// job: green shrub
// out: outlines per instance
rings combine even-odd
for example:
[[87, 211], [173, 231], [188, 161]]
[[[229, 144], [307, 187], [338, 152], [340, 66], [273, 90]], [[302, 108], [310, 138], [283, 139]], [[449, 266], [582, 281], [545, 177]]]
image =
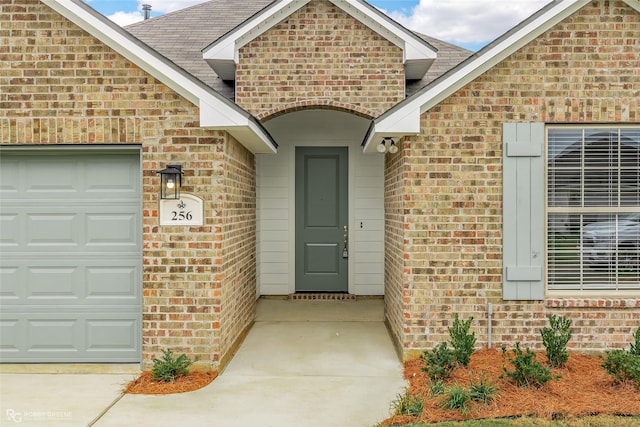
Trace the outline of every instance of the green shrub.
[[424, 401], [418, 396], [412, 396], [406, 388], [403, 394], [398, 394], [396, 400], [392, 402], [393, 412], [394, 415], [409, 415], [417, 417], [421, 415], [424, 407]]
[[636, 331], [634, 335], [634, 338], [635, 342], [631, 343], [629, 352], [633, 355], [638, 356], [640, 356], [640, 326]]
[[469, 390], [469, 393], [472, 400], [486, 404], [492, 399], [497, 391], [497, 387], [492, 384], [485, 376], [482, 376], [478, 382], [471, 382]]
[[153, 363], [152, 374], [154, 379], [158, 381], [170, 382], [181, 376], [187, 375], [189, 366], [193, 363], [185, 354], [180, 355], [179, 357], [175, 358], [171, 350], [163, 350], [163, 359], [153, 359]]
[[456, 384], [447, 391], [445, 396], [442, 402], [442, 407], [446, 409], [455, 410], [459, 410], [465, 414], [469, 412], [468, 403], [471, 399], [471, 396], [468, 390], [463, 389], [459, 384]]
[[571, 320], [561, 316], [550, 315], [549, 320], [550, 328], [545, 327], [541, 330], [542, 340], [546, 350], [546, 355], [549, 360], [549, 364], [553, 367], [562, 367], [568, 360], [569, 356], [566, 347], [572, 335], [570, 331], [571, 324]]
[[619, 382], [631, 381], [636, 387], [640, 388], [640, 357], [624, 350], [620, 349], [609, 351], [608, 350], [601, 366], [612, 376]]
[[444, 393], [445, 391], [445, 386], [443, 381], [442, 380], [438, 380], [430, 383], [430, 394], [433, 396], [440, 395]]
[[456, 359], [454, 351], [448, 348], [447, 343], [443, 342], [438, 346], [431, 350], [426, 350], [420, 355], [420, 359], [425, 362], [425, 366], [421, 368], [424, 372], [426, 372], [431, 381], [445, 380], [450, 374], [456, 366]]
[[452, 327], [448, 329], [450, 337], [450, 342], [453, 348], [456, 359], [461, 365], [465, 367], [469, 364], [470, 358], [474, 350], [474, 346], [476, 341], [475, 333], [468, 334], [473, 317], [470, 318], [466, 321], [460, 321], [457, 313]]
[[519, 386], [529, 386], [538, 387], [543, 385], [549, 381], [560, 377], [554, 377], [551, 373], [549, 369], [545, 367], [537, 361], [535, 353], [528, 349], [524, 352], [520, 347], [519, 342], [516, 342], [516, 347], [513, 351], [514, 357], [509, 360], [514, 367], [513, 371], [508, 370], [505, 364], [505, 359], [508, 352], [504, 346], [502, 349], [503, 367], [504, 375], [510, 378]]

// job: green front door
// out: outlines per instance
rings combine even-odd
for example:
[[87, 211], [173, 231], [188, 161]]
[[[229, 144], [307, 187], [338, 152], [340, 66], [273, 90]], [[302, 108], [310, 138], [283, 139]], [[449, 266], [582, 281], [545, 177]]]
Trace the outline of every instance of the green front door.
[[296, 283], [295, 288], [297, 292], [348, 292], [348, 244], [346, 240], [348, 219], [348, 147], [296, 147], [296, 223], [295, 227], [296, 239]]

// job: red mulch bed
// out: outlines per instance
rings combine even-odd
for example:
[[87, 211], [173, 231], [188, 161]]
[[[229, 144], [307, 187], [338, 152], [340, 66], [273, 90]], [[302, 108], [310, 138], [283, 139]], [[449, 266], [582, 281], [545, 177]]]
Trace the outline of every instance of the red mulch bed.
[[167, 382], [154, 380], [151, 371], [144, 371], [139, 377], [126, 386], [124, 393], [133, 394], [170, 394], [187, 392], [196, 390], [204, 387], [212, 382], [217, 376], [217, 372], [191, 372], [187, 375], [176, 378], [174, 381]]
[[[423, 412], [420, 417], [404, 416], [395, 416], [386, 420], [383, 425], [412, 423], [420, 421], [425, 422], [432, 422], [522, 416], [534, 416], [547, 419], [559, 417], [570, 418], [599, 414], [622, 415], [640, 415], [640, 390], [630, 383], [617, 384], [609, 374], [600, 366], [602, 361], [598, 356], [572, 353], [565, 367], [551, 370], [553, 374], [562, 376], [561, 380], [552, 380], [540, 388], [518, 387], [507, 378], [503, 379], [499, 378], [502, 373], [502, 352], [496, 349], [475, 350], [467, 368], [456, 368], [446, 385], [457, 383], [466, 388], [471, 381], [477, 382], [483, 376], [492, 382], [498, 389], [493, 401], [486, 405], [474, 402], [469, 403], [469, 413], [464, 414], [459, 411], [447, 410], [440, 407], [442, 396], [431, 397], [428, 377], [421, 369], [425, 363], [419, 359], [407, 361], [404, 366], [404, 374], [410, 385], [407, 391], [414, 396], [421, 396], [426, 399]], [[543, 364], [548, 361], [543, 352], [537, 352], [537, 360]], [[510, 350], [507, 359], [513, 357]], [[507, 367], [512, 370], [512, 366], [508, 363]]]

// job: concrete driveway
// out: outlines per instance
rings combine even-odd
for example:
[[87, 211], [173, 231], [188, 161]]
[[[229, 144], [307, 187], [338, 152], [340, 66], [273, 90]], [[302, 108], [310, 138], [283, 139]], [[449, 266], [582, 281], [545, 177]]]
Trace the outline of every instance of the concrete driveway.
[[135, 374], [2, 374], [2, 424], [72, 426], [94, 425], [100, 427], [152, 426], [267, 427], [331, 427], [370, 427], [388, 416], [390, 403], [406, 385], [402, 377], [402, 366], [397, 357], [383, 322], [383, 302], [379, 298], [354, 301], [300, 301], [260, 299], [255, 324], [237, 353], [222, 374], [210, 385], [194, 392], [160, 396], [134, 395], [119, 395], [123, 385], [134, 378]]

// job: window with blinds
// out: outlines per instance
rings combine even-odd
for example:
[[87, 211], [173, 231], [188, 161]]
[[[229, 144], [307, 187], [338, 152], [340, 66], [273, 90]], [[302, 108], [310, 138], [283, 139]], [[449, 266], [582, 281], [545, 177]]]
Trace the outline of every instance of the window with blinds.
[[640, 290], [640, 127], [607, 128], [603, 127], [564, 127], [547, 127], [547, 277], [549, 290]]

